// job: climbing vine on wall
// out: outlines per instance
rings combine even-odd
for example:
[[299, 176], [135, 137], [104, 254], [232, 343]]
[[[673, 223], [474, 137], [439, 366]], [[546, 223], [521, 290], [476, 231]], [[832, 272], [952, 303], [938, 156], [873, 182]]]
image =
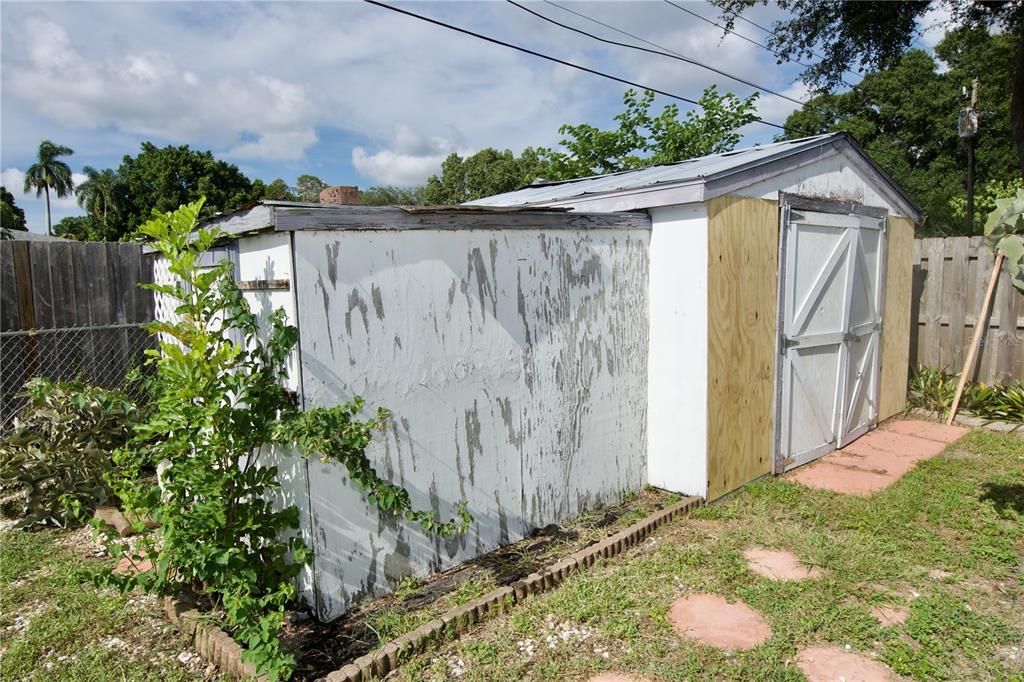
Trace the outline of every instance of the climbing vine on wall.
[[390, 416], [383, 408], [368, 420], [359, 417], [365, 403], [360, 399], [335, 407], [299, 411], [284, 386], [288, 356], [297, 343], [297, 331], [280, 308], [272, 313], [262, 331], [234, 281], [230, 261], [208, 268], [200, 267], [200, 256], [225, 236], [219, 229], [195, 228], [202, 200], [149, 220], [140, 230], [165, 259], [176, 282], [145, 285], [176, 302], [176, 321], [155, 321], [148, 328], [161, 339], [159, 350], [150, 351], [154, 393], [146, 418], [135, 429], [132, 440], [113, 455], [118, 467], [109, 482], [125, 508], [140, 518], [152, 518], [158, 525], [133, 548], [110, 536], [107, 543], [112, 556], [152, 562], [153, 570], [103, 577], [127, 589], [137, 586], [162, 595], [194, 590], [210, 601], [213, 613], [247, 650], [245, 657], [272, 680], [290, 677], [295, 658], [283, 648], [278, 636], [287, 606], [296, 598], [295, 578], [312, 553], [295, 533], [300, 519], [295, 506], [280, 508], [269, 497], [279, 485], [277, 468], [268, 462], [273, 449], [339, 463], [381, 511], [419, 524], [424, 530], [447, 537], [466, 532], [472, 519], [462, 502], [454, 519], [442, 522], [433, 512], [414, 509], [408, 491], [379, 477], [365, 453], [375, 431], [383, 429]]

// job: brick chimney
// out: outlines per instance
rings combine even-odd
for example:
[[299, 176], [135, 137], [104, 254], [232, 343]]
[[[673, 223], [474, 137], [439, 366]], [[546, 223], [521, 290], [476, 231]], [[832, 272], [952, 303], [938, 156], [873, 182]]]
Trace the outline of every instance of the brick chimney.
[[320, 192], [319, 199], [321, 204], [338, 205], [359, 205], [359, 191], [357, 186], [335, 186], [325, 189]]

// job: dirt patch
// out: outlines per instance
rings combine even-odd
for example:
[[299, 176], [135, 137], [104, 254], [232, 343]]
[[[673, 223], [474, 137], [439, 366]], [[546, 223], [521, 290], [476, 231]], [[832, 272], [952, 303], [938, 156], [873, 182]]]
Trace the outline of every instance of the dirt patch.
[[909, 609], [902, 607], [892, 607], [882, 606], [871, 609], [871, 613], [879, 622], [882, 627], [891, 627], [902, 624], [906, 621], [910, 613]]
[[561, 526], [553, 524], [534, 530], [527, 538], [430, 577], [420, 583], [400, 587], [396, 594], [366, 602], [330, 623], [323, 623], [305, 614], [296, 614], [285, 627], [282, 636], [286, 647], [296, 653], [298, 666], [293, 680], [311, 682], [436, 617], [448, 609], [493, 587], [507, 585], [611, 535], [639, 519], [672, 503], [676, 497], [654, 490], [645, 490], [624, 502], [585, 514]]

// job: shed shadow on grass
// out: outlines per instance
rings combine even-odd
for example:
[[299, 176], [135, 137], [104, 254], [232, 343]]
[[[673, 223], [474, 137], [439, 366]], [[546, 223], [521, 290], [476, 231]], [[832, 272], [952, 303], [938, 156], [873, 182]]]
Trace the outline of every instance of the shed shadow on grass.
[[1024, 484], [1006, 484], [984, 483], [985, 493], [979, 498], [984, 501], [991, 501], [999, 513], [1004, 513], [1008, 510], [1012, 510], [1019, 514], [1024, 516]]

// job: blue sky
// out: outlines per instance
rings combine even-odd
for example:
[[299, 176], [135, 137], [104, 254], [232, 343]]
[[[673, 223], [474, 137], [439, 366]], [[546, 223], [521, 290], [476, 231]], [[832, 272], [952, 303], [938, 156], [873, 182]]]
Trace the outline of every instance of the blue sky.
[[[141, 142], [190, 145], [237, 164], [249, 177], [290, 181], [309, 172], [333, 184], [417, 184], [439, 169], [441, 160], [452, 151], [467, 154], [488, 146], [518, 150], [529, 145], [555, 145], [558, 125], [566, 122], [608, 125], [619, 108], [625, 86], [357, 2], [263, 3], [48, 3], [7, 1], [0, 4], [3, 43], [0, 49], [0, 164], [4, 183], [27, 213], [30, 229], [45, 231], [42, 202], [21, 192], [23, 174], [43, 138], [72, 147], [76, 153], [67, 160], [76, 174], [83, 166], [116, 167], [124, 154], [136, 154]], [[405, 3], [405, 8], [565, 59], [694, 99], [710, 84], [746, 96], [752, 89], [699, 67], [598, 42], [553, 26], [504, 2]], [[798, 99], [806, 97], [797, 65], [776, 65], [774, 55], [661, 2], [561, 2], [557, 3]], [[534, 10], [610, 38], [629, 40], [546, 3], [530, 3]], [[795, 104], [763, 93], [759, 112], [766, 119], [782, 122]], [[756, 124], [745, 129], [743, 146], [771, 140], [773, 130]], [[54, 219], [82, 213], [71, 198], [54, 203]], [[765, 26], [780, 16], [776, 8], [758, 6], [749, 16]], [[685, 7], [712, 19], [718, 14], [713, 6], [692, 1]], [[737, 25], [737, 31], [763, 42], [764, 34], [749, 25]], [[941, 27], [925, 31], [922, 40], [931, 47], [941, 34]]]

